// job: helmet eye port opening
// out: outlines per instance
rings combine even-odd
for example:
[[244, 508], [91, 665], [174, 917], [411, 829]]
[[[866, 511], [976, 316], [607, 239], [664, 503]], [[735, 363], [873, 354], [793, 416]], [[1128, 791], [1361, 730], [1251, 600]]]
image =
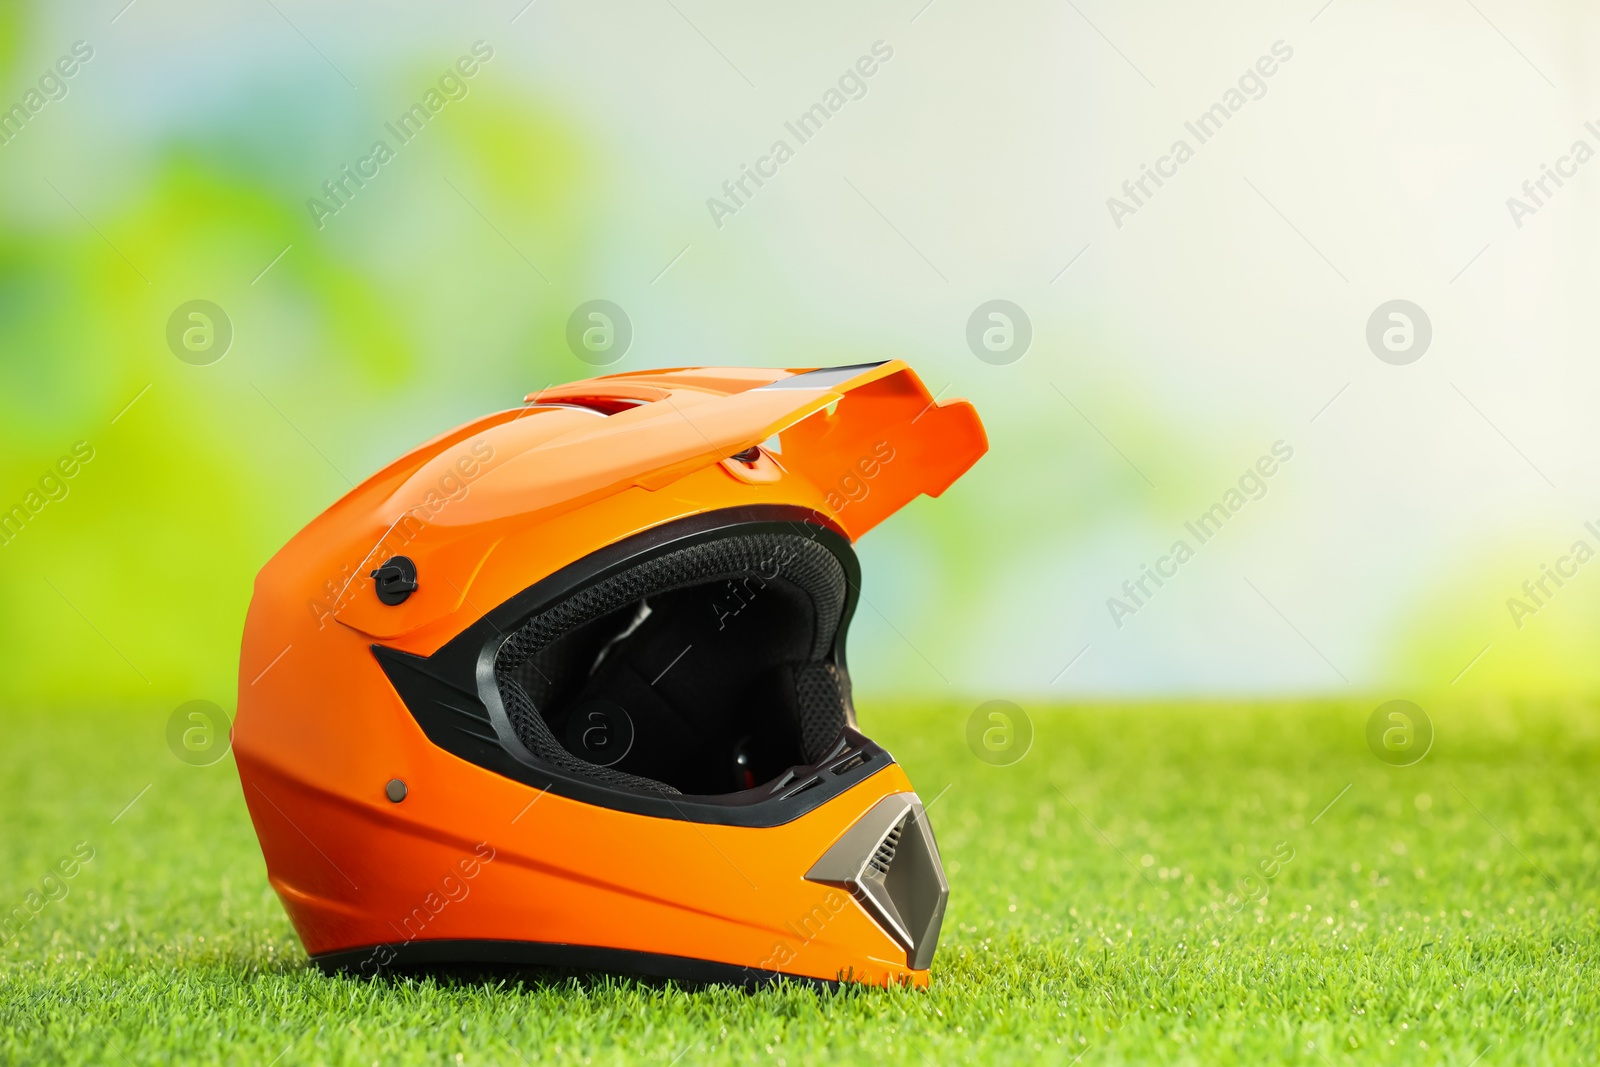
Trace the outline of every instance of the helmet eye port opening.
[[[844, 643], [859, 584], [859, 568], [847, 536], [810, 510], [786, 506], [752, 505], [679, 519], [612, 544], [552, 572], [501, 602], [430, 654], [419, 654], [376, 642], [369, 648], [401, 703], [431, 744], [465, 762], [538, 791], [617, 811], [711, 825], [777, 826], [804, 816], [895, 764], [893, 757], [856, 729]], [[719, 729], [707, 737], [692, 721], [676, 724], [689, 756], [645, 777], [645, 765], [659, 756], [654, 732], [671, 717], [642, 719], [626, 701], [613, 701], [627, 713], [634, 740], [608, 749], [607, 732], [617, 727], [576, 704], [589, 680], [630, 665], [636, 688], [663, 690], [701, 716], [708, 698], [687, 684], [699, 673], [714, 680], [721, 660], [746, 674], [746, 692], [722, 700]], [[678, 597], [696, 605], [691, 616], [723, 644], [686, 638], [669, 645], [656, 633], [657, 655], [643, 654], [655, 630], [677, 636], [656, 613], [674, 606]], [[533, 659], [564, 638], [570, 654], [556, 660], [571, 676], [553, 675], [549, 659]], [[549, 678], [560, 701], [524, 688], [536, 668]], [[593, 760], [579, 754], [586, 747], [621, 759]], [[794, 648], [778, 656], [784, 632], [796, 635]]]
[[494, 663], [498, 690], [518, 739], [540, 761], [623, 788], [710, 797], [758, 791], [790, 770], [822, 761], [851, 720], [846, 673], [833, 661], [848, 592], [841, 565], [828, 550], [809, 537], [743, 535], [701, 545], [646, 562], [576, 591], [528, 621], [502, 645]]

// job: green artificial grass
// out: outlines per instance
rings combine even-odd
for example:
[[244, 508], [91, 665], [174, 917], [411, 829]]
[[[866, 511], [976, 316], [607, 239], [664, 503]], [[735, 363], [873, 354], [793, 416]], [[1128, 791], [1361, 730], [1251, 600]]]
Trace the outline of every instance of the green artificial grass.
[[[231, 759], [197, 769], [166, 750], [164, 709], [80, 715], [7, 713], [0, 767], [0, 906], [45, 902], [0, 953], [0, 1061], [27, 1063], [816, 1063], [914, 1062], [1453, 1064], [1583, 1063], [1600, 1061], [1600, 981], [1596, 981], [1600, 720], [1593, 705], [1463, 703], [1432, 708], [1438, 740], [1420, 765], [1395, 769], [1366, 748], [1367, 703], [1029, 708], [1037, 733], [1030, 753], [1011, 767], [981, 763], [965, 742], [969, 704], [862, 708], [863, 725], [900, 757], [928, 800], [953, 889], [931, 990], [771, 988], [752, 993], [592, 975], [331, 979], [312, 970], [268, 885]], [[83, 842], [94, 852], [48, 901], [40, 883]]]

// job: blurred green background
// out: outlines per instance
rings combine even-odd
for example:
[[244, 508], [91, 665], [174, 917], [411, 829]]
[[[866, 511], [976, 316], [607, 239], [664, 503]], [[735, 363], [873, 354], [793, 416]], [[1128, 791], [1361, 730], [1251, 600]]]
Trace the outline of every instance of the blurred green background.
[[[1504, 201], [1589, 131], [1595, 13], [1572, 3], [1514, 9], [1239, 3], [1220, 13], [1173, 5], [830, 4], [780, 11], [725, 4], [468, 3], [401, 12], [380, 4], [114, 2], [0, 7], [0, 107], [23, 106], [0, 149], [0, 504], [40, 507], [0, 550], [0, 708], [210, 699], [232, 709], [240, 631], [254, 573], [285, 540], [350, 486], [413, 444], [543, 386], [593, 374], [564, 344], [567, 315], [593, 297], [625, 307], [636, 338], [616, 370], [683, 364], [819, 365], [904, 356], [941, 395], [971, 397], [988, 424], [993, 450], [943, 501], [918, 501], [862, 543], [870, 610], [859, 614], [850, 659], [863, 695], [938, 693], [964, 698], [1593, 692], [1600, 569], [1583, 568], [1519, 626], [1506, 603], [1600, 519], [1592, 469], [1596, 184], [1584, 171], [1517, 226]], [[1107, 604], [1279, 440], [1295, 458], [1135, 615], [1116, 620]], [[1135, 215], [1114, 220], [1106, 204], [1279, 41], [1294, 55]], [[1416, 301], [1432, 319], [1432, 347], [1408, 367], [1381, 363], [1364, 340], [1372, 309], [1394, 297]], [[972, 309], [995, 297], [1015, 301], [1032, 320], [1032, 346], [1006, 366], [980, 361], [965, 340]], [[199, 298], [222, 307], [234, 334], [224, 359], [202, 367], [176, 359], [165, 338], [175, 308]], [[785, 129], [878, 42], [893, 56], [803, 145]], [[386, 130], [476, 44], [490, 55], [408, 144]], [[733, 215], [718, 220], [706, 203], [782, 137], [796, 154]], [[307, 203], [382, 138], [395, 154], [321, 226]], [[48, 475], [77, 446], [93, 456], [59, 486]], [[93, 52], [68, 78], [49, 73], [75, 49]]]

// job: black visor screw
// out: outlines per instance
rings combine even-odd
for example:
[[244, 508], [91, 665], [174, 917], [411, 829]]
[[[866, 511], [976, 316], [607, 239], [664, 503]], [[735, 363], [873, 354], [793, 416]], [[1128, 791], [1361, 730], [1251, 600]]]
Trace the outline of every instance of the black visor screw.
[[390, 606], [399, 605], [418, 589], [417, 572], [414, 562], [405, 556], [393, 556], [369, 574], [375, 581], [376, 593], [381, 602]]

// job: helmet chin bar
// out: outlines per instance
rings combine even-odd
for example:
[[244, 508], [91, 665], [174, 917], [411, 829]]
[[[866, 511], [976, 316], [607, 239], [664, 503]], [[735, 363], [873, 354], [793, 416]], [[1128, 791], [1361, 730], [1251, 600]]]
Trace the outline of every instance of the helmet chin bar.
[[847, 889], [872, 917], [906, 949], [910, 968], [926, 969], [933, 959], [949, 892], [948, 882], [924, 807], [914, 793], [900, 793], [884, 798], [864, 815], [807, 871], [806, 879]]

